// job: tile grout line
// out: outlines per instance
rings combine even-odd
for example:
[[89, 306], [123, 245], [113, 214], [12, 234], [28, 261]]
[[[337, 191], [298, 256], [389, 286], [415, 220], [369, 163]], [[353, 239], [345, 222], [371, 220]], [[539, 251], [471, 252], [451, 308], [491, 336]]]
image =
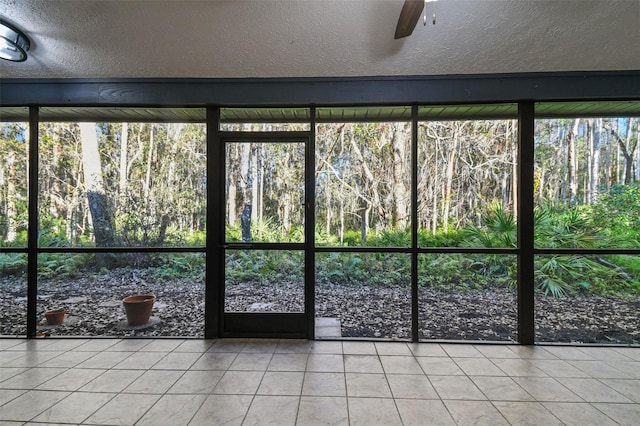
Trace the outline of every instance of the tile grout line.
[[[271, 353], [271, 356], [264, 371], [262, 371], [262, 376], [255, 390], [251, 396], [251, 400], [247, 406], [247, 410], [244, 415], [242, 420], [241, 425], [245, 422], [258, 393], [260, 387], [264, 379], [267, 370], [270, 363], [273, 358], [273, 353]], [[229, 365], [229, 369], [231, 367], [237, 358], [242, 352], [243, 347], [239, 352], [234, 359], [234, 361]], [[243, 371], [241, 370], [230, 370], [233, 371]], [[247, 352], [250, 354], [253, 352]], [[274, 351], [275, 353], [275, 348]]]
[[[344, 342], [340, 342], [341, 355], [343, 362], [343, 370], [345, 389], [345, 396], [347, 416], [347, 424], [351, 426], [351, 421], [350, 400], [348, 390], [346, 371], [346, 355], [344, 351]], [[376, 355], [379, 363], [380, 361], [378, 353], [376, 347]], [[384, 372], [384, 367], [381, 365]]]
[[[378, 359], [382, 366], [386, 383], [389, 388], [394, 405], [399, 418], [402, 424], [404, 424], [400, 410], [397, 403], [397, 400], [390, 385], [387, 372], [384, 370], [384, 366], [378, 356]], [[405, 343], [404, 345], [409, 351], [411, 355], [411, 359], [413, 359], [417, 363], [418, 367], [422, 370], [420, 365], [408, 345]], [[377, 352], [377, 346], [376, 349]]]
[[[450, 356], [450, 360], [461, 370], [463, 374], [478, 390], [486, 399], [480, 401], [487, 401], [500, 415], [508, 424], [514, 424], [508, 420], [503, 412], [496, 406], [495, 402], [500, 402], [502, 401], [492, 399], [477, 385], [473, 379], [473, 375], [471, 375], [460, 366], [453, 356]], [[506, 402], [514, 402], [518, 403], [531, 402], [536, 403], [540, 405], [555, 418], [562, 423], [552, 412], [542, 405], [542, 402], [538, 400], [527, 392], [520, 384], [514, 381], [514, 383], [522, 389], [527, 394], [532, 397], [533, 401], [503, 401]], [[481, 351], [477, 351], [483, 356], [481, 358], [489, 361], [493, 365], [506, 375], [506, 377], [510, 377], [508, 374], [497, 366], [490, 357], [485, 356]], [[471, 358], [475, 358], [473, 357], [457, 357], [462, 359]], [[488, 378], [492, 376], [484, 376]], [[475, 346], [473, 346], [476, 350]]]
[[[164, 397], [168, 395], [167, 392], [183, 377], [187, 370], [182, 370], [182, 374], [179, 375], [173, 383], [169, 386], [167, 388], [162, 394], [156, 394], [161, 396], [157, 399], [133, 424], [136, 425], [157, 405]], [[145, 370], [147, 372], [152, 371], [152, 367], [157, 364], [160, 360]], [[135, 353], [145, 352], [140, 350], [150, 344], [147, 344], [138, 349]], [[133, 381], [129, 386], [145, 374], [144, 372], [143, 374]], [[147, 392], [141, 393], [145, 395], [148, 393]], [[128, 386], [123, 389], [123, 391], [126, 390]], [[165, 355], [160, 359], [164, 359]]]
[[603, 414], [606, 417], [610, 419], [615, 423], [617, 424], [618, 422], [606, 413], [600, 409], [593, 403], [587, 403], [599, 412]]
[[[453, 423], [457, 423], [452, 413], [435, 386], [433, 384], [429, 376], [417, 359], [415, 359], [426, 378], [427, 378], [428, 382], [433, 389], [439, 400], [441, 404], [445, 409], [451, 419]], [[453, 362], [449, 355], [443, 347], [439, 344], [436, 345], [447, 355], [447, 358]], [[413, 358], [416, 358], [415, 353]]]
[[[603, 411], [594, 405], [600, 402], [590, 402], [582, 396], [578, 395], [560, 381], [565, 377], [557, 377], [543, 370], [544, 376], [539, 378], [552, 379], [553, 382], [569, 392], [579, 398], [580, 402], [544, 400], [539, 400], [532, 397], [532, 401], [524, 401], [521, 399], [517, 401], [504, 401], [501, 399], [490, 399], [485, 393], [473, 380], [474, 377], [480, 377], [471, 374], [463, 369], [461, 369], [463, 376], [472, 381], [479, 390], [482, 395], [489, 401], [494, 408], [500, 412], [502, 417], [506, 416], [496, 407], [495, 403], [500, 402], [533, 402], [542, 405], [545, 411], [552, 415], [554, 419], [557, 418], [556, 414], [545, 406], [548, 403], [578, 404], [587, 404], [607, 418], [613, 419]], [[27, 367], [24, 371], [8, 377], [3, 380], [3, 382], [22, 373], [42, 368], [59, 368], [62, 370], [56, 375], [50, 378], [34, 387], [29, 388], [23, 392], [9, 400], [5, 401], [3, 405], [11, 402], [29, 392], [53, 392], [56, 390], [38, 390], [36, 387], [48, 382], [62, 374], [71, 370], [84, 369], [78, 366], [87, 360], [78, 363], [74, 362], [75, 365], [68, 367], [47, 367], [42, 365], [52, 360], [75, 352], [84, 352], [73, 348], [62, 351], [57, 355], [32, 367]], [[613, 374], [614, 377], [608, 377], [606, 374], [601, 377], [595, 377], [591, 374], [586, 374], [585, 379], [592, 379], [603, 385], [617, 395], [620, 395], [631, 402], [602, 402], [602, 404], [619, 404], [633, 406], [637, 406], [638, 403], [628, 398], [624, 395], [604, 382], [604, 380], [611, 379], [627, 380], [631, 382], [637, 381], [639, 379], [629, 378], [623, 379], [616, 377], [617, 375]], [[174, 368], [168, 370], [176, 370], [182, 372], [173, 382], [163, 393], [157, 394], [158, 398], [150, 408], [144, 412], [136, 422], [139, 423], [152, 408], [157, 405], [159, 400], [165, 396], [169, 395], [170, 388], [183, 378], [187, 371], [190, 371], [191, 366], [210, 351], [208, 350], [203, 352], [198, 351], [199, 357], [187, 367]], [[104, 370], [96, 377], [81, 386], [77, 389], [70, 391], [60, 391], [67, 393], [63, 398], [41, 412], [36, 414], [31, 420], [42, 414], [45, 411], [62, 403], [74, 393], [85, 393], [81, 389], [104, 375], [109, 371], [120, 371], [114, 366], [106, 368], [94, 368]], [[505, 374], [505, 377], [510, 379], [516, 383], [526, 394], [531, 396], [529, 392], [523, 389], [518, 382], [515, 382], [514, 377], [526, 379], [527, 377], [534, 378], [536, 376], [512, 376], [508, 374], [495, 363], [502, 358], [494, 358], [486, 355], [480, 351], [481, 357], [478, 359], [486, 359], [499, 370]], [[433, 385], [429, 376], [424, 370], [423, 366], [418, 361], [418, 355], [409, 349], [411, 354], [406, 356], [413, 358], [414, 362], [417, 362], [423, 375], [426, 377], [429, 383], [433, 388], [437, 396], [437, 400], [444, 404], [447, 411], [451, 416], [451, 413], [438, 392]], [[253, 395], [250, 403], [242, 421], [246, 421], [247, 416], [252, 403], [258, 394], [258, 390], [263, 382], [266, 374], [275, 354], [274, 352], [269, 352], [270, 357], [265, 370], [260, 370], [262, 374], [260, 381]], [[349, 415], [349, 396], [347, 392], [347, 380], [346, 356], [342, 349], [342, 364], [345, 383], [345, 389], [347, 405], [347, 415]], [[540, 368], [536, 364], [537, 358], [522, 358], [523, 354], [513, 353], [518, 356], [510, 359], [516, 359], [527, 363], [536, 368]], [[389, 381], [389, 374], [385, 369], [382, 363], [380, 353], [376, 346], [376, 359], [381, 366], [384, 374], [387, 385], [391, 388]], [[615, 363], [609, 363], [603, 360], [595, 360], [592, 362], [602, 363], [605, 367], [610, 368], [612, 373], [620, 372], [624, 374], [624, 371], [616, 368]], [[84, 420], [85, 421], [110, 402], [118, 395], [123, 394], [123, 391], [113, 392], [114, 395], [107, 401], [99, 407]], [[200, 403], [189, 420], [190, 423], [206, 401], [213, 394], [212, 391], [204, 396], [202, 403]], [[577, 367], [569, 362], [574, 360], [566, 360], [559, 356], [552, 354], [553, 360], [567, 362], [583, 374], [587, 372], [581, 368]], [[148, 368], [144, 369], [145, 372], [152, 370], [154, 366], [166, 358], [169, 353], [174, 353], [177, 347], [164, 354], [161, 358]], [[298, 396], [298, 403], [296, 409], [296, 421], [300, 411], [301, 406], [302, 390]], [[446, 358], [459, 368], [461, 367], [452, 356], [446, 353]], [[391, 391], [391, 396], [394, 400], [394, 405], [399, 415], [400, 414], [397, 403], [400, 398], [396, 398]], [[236, 351], [234, 358], [229, 366], [225, 368], [224, 373], [230, 371], [229, 368], [240, 353]], [[305, 376], [309, 365], [309, 358], [310, 352], [307, 352], [307, 356], [305, 364]], [[122, 362], [134, 353], [142, 353], [146, 351], [137, 350], [119, 362]], [[628, 362], [631, 367], [636, 361], [631, 358]], [[582, 377], [566, 377], [569, 379], [580, 378]], [[93, 359], [97, 354], [87, 359]], [[100, 391], [100, 393], [112, 393], [108, 392]], [[157, 351], [148, 351], [149, 354]], [[23, 391], [23, 389], [15, 389], [18, 391]], [[588, 367], [587, 363], [583, 368]], [[466, 359], [467, 357], [457, 357]], [[33, 352], [39, 352], [37, 349]], [[40, 351], [44, 353], [49, 351]], [[498, 378], [503, 376], [494, 376]], [[304, 375], [303, 377], [303, 385], [304, 383]], [[475, 370], [468, 370], [472, 372]], [[405, 343], [402, 347], [406, 346]]]

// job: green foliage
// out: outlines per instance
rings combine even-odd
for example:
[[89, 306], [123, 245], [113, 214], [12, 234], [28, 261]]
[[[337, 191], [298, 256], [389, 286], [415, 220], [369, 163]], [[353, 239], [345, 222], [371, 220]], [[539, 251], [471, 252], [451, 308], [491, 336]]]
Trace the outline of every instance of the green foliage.
[[418, 243], [420, 247], [428, 248], [437, 247], [457, 247], [461, 246], [464, 240], [464, 234], [460, 231], [454, 229], [446, 233], [442, 230], [438, 230], [435, 235], [425, 229], [418, 229]]
[[161, 279], [193, 279], [199, 281], [204, 282], [206, 269], [206, 257], [200, 254], [186, 253], [167, 253], [169, 254], [156, 255], [154, 260], [158, 266], [152, 268], [153, 275]]
[[375, 285], [389, 287], [408, 287], [410, 280], [410, 256], [403, 254], [369, 253], [318, 253], [316, 257], [316, 281], [321, 282], [352, 286], [370, 286]]
[[134, 207], [127, 210], [115, 216], [116, 237], [120, 245], [134, 247], [139, 247], [162, 246], [174, 237], [173, 242], [178, 242], [180, 235], [174, 232], [172, 235], [169, 225], [174, 219], [173, 214], [170, 209], [166, 206], [162, 200], [148, 199], [144, 199], [142, 194], [135, 194], [130, 191], [121, 196], [121, 202], [125, 205]]
[[[536, 256], [536, 286], [542, 293], [556, 297], [587, 291], [603, 294], [614, 294], [639, 291], [637, 278], [640, 262], [629, 256], [612, 257], [604, 264], [585, 256]], [[511, 289], [515, 288], [517, 264], [513, 255], [486, 255], [442, 254], [419, 256], [419, 284], [439, 288], [475, 289], [493, 286]], [[396, 286], [407, 284], [410, 268], [410, 256], [375, 253], [318, 253], [316, 275], [317, 281], [345, 285], [373, 285]], [[494, 205], [481, 220], [482, 226], [472, 226], [447, 233], [439, 232], [435, 235], [425, 230], [419, 230], [419, 244], [423, 247], [516, 247], [517, 228], [513, 216], [500, 205]], [[276, 280], [302, 280], [302, 258], [299, 252], [277, 251], [235, 251], [228, 254], [226, 266], [226, 277], [229, 284], [244, 282], [260, 285]], [[591, 247], [598, 239], [597, 228], [588, 221], [589, 213], [585, 208], [577, 207], [561, 210], [547, 206], [535, 210], [536, 245], [553, 247]], [[171, 255], [162, 262], [155, 262], [158, 276], [162, 278], [176, 278], [184, 276], [202, 276], [204, 269], [204, 259], [190, 256]], [[396, 232], [387, 230], [371, 233], [366, 245], [377, 247], [410, 246], [410, 228]], [[252, 231], [267, 241], [303, 241], [303, 227], [294, 228], [285, 236], [269, 220], [253, 227]], [[345, 232], [345, 245], [361, 246], [361, 235], [358, 229]], [[322, 236], [322, 228], [318, 228], [316, 235], [318, 244], [337, 244], [334, 236]], [[227, 238], [232, 241], [241, 239], [240, 227], [227, 227]], [[191, 242], [204, 244], [205, 237], [204, 233], [191, 236]]]
[[226, 259], [225, 274], [227, 284], [251, 283], [257, 285], [261, 285], [266, 284], [271, 281], [298, 282], [303, 283], [303, 256], [301, 252], [293, 251], [281, 251], [261, 250], [243, 251], [239, 250], [228, 253]]
[[601, 227], [603, 236], [605, 236], [611, 245], [621, 248], [635, 248], [640, 247], [640, 183], [636, 183], [629, 185], [613, 185], [608, 193], [601, 194], [598, 200], [592, 208], [591, 215], [591, 222]]
[[545, 248], [593, 248], [597, 246], [600, 236], [596, 227], [592, 226], [588, 218], [589, 214], [588, 208], [578, 207], [574, 207], [563, 209], [556, 208], [550, 205], [545, 205], [534, 210], [535, 235], [535, 243], [536, 247]]
[[[288, 232], [285, 231], [278, 226], [273, 219], [269, 218], [262, 221], [252, 221], [251, 226], [251, 237], [254, 242], [304, 242], [304, 226], [300, 225], [296, 226], [292, 226]], [[242, 230], [239, 222], [233, 226], [226, 225], [226, 242], [242, 242]]]
[[636, 297], [640, 292], [640, 259], [635, 256], [626, 256], [612, 255], [608, 256], [558, 255], [536, 257], [536, 280], [537, 288], [546, 295], [561, 297], [582, 292], [587, 292], [603, 296], [625, 297]]
[[203, 247], [206, 245], [206, 231], [196, 231], [184, 237], [184, 241], [187, 246], [198, 247], [198, 246]]
[[39, 255], [38, 262], [38, 276], [45, 278], [54, 278], [75, 277], [80, 271], [85, 269], [90, 266], [95, 265], [95, 255], [90, 253], [74, 254], [44, 253]]
[[362, 246], [362, 235], [361, 231], [357, 230], [345, 230], [343, 238], [343, 246], [351, 247], [358, 246]]
[[606, 274], [602, 274], [593, 284], [594, 288], [599, 294], [620, 296], [624, 297], [628, 296], [635, 297], [640, 294], [640, 256], [612, 255], [603, 255], [602, 260], [612, 266], [606, 269]]
[[12, 241], [5, 241], [0, 238], [0, 248], [4, 248], [11, 247], [11, 248], [26, 247], [28, 239], [28, 234], [26, 229], [22, 229], [17, 232], [16, 238]]
[[[122, 123], [98, 124], [102, 172], [106, 190], [113, 205], [118, 246], [204, 246], [206, 220], [206, 147], [203, 125], [170, 123], [131, 123], [126, 151], [128, 166], [121, 171]], [[468, 122], [434, 123], [419, 134], [420, 176], [419, 220], [424, 224], [438, 212], [438, 231], [418, 229], [418, 246], [423, 248], [468, 247], [517, 248], [517, 229], [514, 217], [501, 203], [484, 208], [489, 200], [502, 199], [502, 178], [512, 172], [511, 153], [505, 150], [509, 141], [490, 123], [475, 122], [471, 127]], [[387, 124], [342, 124], [335, 126], [321, 124], [317, 130], [316, 158], [327, 163], [319, 171], [316, 189], [319, 215], [325, 214], [335, 231], [339, 207], [345, 224], [344, 240], [318, 225], [315, 243], [322, 246], [373, 247], [410, 247], [412, 237], [410, 229], [393, 229], [405, 215], [393, 212], [396, 189], [410, 189], [408, 180], [399, 185], [394, 181], [394, 145], [389, 142], [409, 129]], [[557, 179], [568, 170], [560, 157], [564, 135], [574, 121], [559, 122], [562, 126], [540, 120], [536, 146], [536, 182], [535, 193], [542, 197], [554, 184], [553, 203], [535, 208], [535, 243], [537, 248], [640, 248], [640, 184], [613, 185], [609, 192], [601, 192], [595, 205], [568, 205], [566, 182]], [[41, 123], [39, 178], [39, 247], [93, 246], [82, 173], [82, 145], [76, 124]], [[588, 291], [600, 295], [638, 295], [640, 291], [640, 256], [601, 256], [545, 255], [535, 257], [536, 285], [540, 292], [556, 297]], [[448, 288], [514, 287], [517, 266], [513, 255], [421, 254], [418, 259], [420, 285]], [[278, 218], [280, 197], [303, 191], [301, 168], [293, 165], [301, 152], [287, 150], [279, 143], [258, 155], [265, 192], [264, 207], [267, 219], [251, 223], [255, 242], [304, 242], [304, 226], [293, 226], [285, 232]], [[316, 279], [335, 284], [405, 286], [410, 276], [410, 256], [406, 254], [360, 253], [318, 253]], [[229, 283], [248, 282], [260, 285], [275, 280], [302, 280], [303, 257], [299, 251], [237, 251], [228, 253], [226, 268]], [[3, 133], [0, 160], [16, 155], [15, 193], [0, 200], [14, 200], [12, 218], [17, 238], [0, 246], [25, 247], [27, 240], [27, 155], [23, 129], [14, 124]], [[191, 277], [204, 280], [205, 256], [179, 253], [168, 254], [125, 253], [113, 255], [115, 267], [150, 268], [159, 279]], [[40, 254], [38, 271], [42, 277], [69, 277], [95, 265], [95, 254]], [[458, 181], [451, 200], [452, 217], [443, 217], [441, 200], [426, 201], [430, 184], [433, 194], [444, 181], [422, 179], [434, 170], [444, 171], [448, 154], [459, 156], [453, 171]], [[26, 255], [0, 253], [0, 275], [15, 275], [26, 271]], [[362, 199], [381, 201], [370, 213], [371, 230], [363, 244], [359, 223], [362, 219]], [[227, 242], [242, 241], [240, 224], [226, 229]], [[447, 141], [454, 132], [458, 137], [457, 153]], [[324, 202], [332, 204], [333, 215], [320, 205]], [[4, 235], [9, 224], [0, 222], [0, 235]], [[126, 188], [118, 186], [120, 177], [126, 177]], [[576, 142], [585, 145], [585, 133]], [[582, 169], [587, 163], [578, 157]], [[405, 136], [405, 149], [411, 144]], [[443, 221], [451, 222], [445, 231]]]
[[494, 287], [511, 289], [515, 287], [516, 282], [517, 264], [515, 256], [509, 255], [435, 254], [420, 255], [418, 261], [419, 279], [419, 285], [445, 290], [454, 288], [458, 291]]
[[[614, 186], [609, 194], [601, 194], [598, 202], [592, 206], [579, 205], [567, 208], [562, 208], [546, 205], [535, 209], [535, 242], [537, 247], [546, 248], [596, 248], [601, 247], [632, 248], [639, 247], [640, 223], [640, 188], [637, 184], [626, 186]], [[587, 290], [595, 294], [622, 296], [638, 294], [640, 271], [640, 260], [633, 256], [588, 256], [557, 255], [536, 257], [536, 283], [539, 290], [548, 295], [559, 297]]]
[[[611, 257], [607, 260], [597, 256], [549, 255], [535, 257], [535, 277], [537, 289], [546, 295], [560, 297], [586, 291], [602, 295], [638, 294], [640, 271], [640, 260], [632, 256]], [[611, 247], [613, 243], [605, 231], [617, 225], [594, 217], [591, 206], [578, 206], [563, 208], [546, 205], [535, 209], [535, 243], [538, 248], [595, 248], [603, 245]], [[514, 218], [497, 204], [482, 221], [483, 225], [464, 228], [461, 246], [494, 248], [499, 247], [517, 247], [517, 228]], [[469, 263], [472, 256], [465, 256], [459, 260], [450, 257], [445, 261], [432, 260], [425, 271], [432, 267], [437, 269], [426, 273], [432, 280], [433, 285], [446, 285], [437, 279], [438, 269], [446, 278], [446, 283], [463, 283], [471, 279], [467, 276], [475, 269], [487, 271], [487, 265], [482, 263]], [[630, 220], [635, 221], [635, 217], [629, 219], [627, 215], [632, 214], [636, 195], [633, 191], [624, 191], [625, 195], [631, 197], [620, 201], [603, 197], [601, 202], [605, 206], [611, 204], [625, 207], [619, 221], [624, 224]], [[491, 276], [490, 280], [499, 282], [502, 277], [511, 277], [506, 281], [515, 284], [516, 265], [509, 267], [498, 260], [493, 266], [496, 276]], [[623, 238], [632, 241], [639, 234], [629, 227], [625, 227]], [[472, 281], [481, 285], [487, 282], [483, 274], [473, 276]]]
[[[39, 217], [39, 230], [38, 243], [40, 247], [90, 247], [95, 246], [88, 231], [83, 234], [78, 234], [71, 240], [67, 233], [67, 224], [64, 218], [58, 217], [54, 217], [49, 214], [41, 214]], [[27, 233], [25, 229], [23, 238], [26, 246]]]
[[27, 256], [23, 254], [5, 253], [0, 253], [0, 276], [6, 275], [10, 276], [14, 276], [18, 275], [25, 274], [27, 270]]
[[315, 239], [316, 245], [323, 246], [339, 246], [339, 241], [337, 235], [327, 234], [326, 231], [326, 227], [316, 224], [315, 235]]
[[515, 248], [517, 245], [517, 226], [513, 215], [505, 210], [501, 204], [496, 204], [491, 209], [488, 215], [483, 218], [484, 226], [479, 226], [473, 225], [463, 229], [462, 233], [464, 237], [462, 245], [470, 247], [505, 248]]
[[60, 218], [54, 218], [49, 215], [44, 215], [40, 218], [39, 233], [39, 245], [42, 247], [70, 247], [71, 243], [67, 238], [64, 219]]
[[225, 238], [227, 242], [241, 242], [242, 240], [242, 231], [239, 224], [235, 226], [226, 225], [225, 236]]
[[304, 242], [305, 240], [305, 233], [304, 226], [291, 226], [291, 228], [288, 232], [287, 241], [290, 242]]
[[536, 258], [536, 280], [537, 288], [546, 295], [550, 295], [554, 297], [561, 297], [575, 293], [577, 288], [589, 289], [589, 283], [585, 278], [585, 272], [593, 272], [588, 270], [594, 266], [588, 259], [579, 256], [561, 255], [554, 255], [552, 256], [544, 256]]
[[389, 230], [384, 230], [378, 233], [375, 233], [368, 238], [367, 245], [374, 247], [407, 247], [411, 245], [411, 228], [405, 228], [407, 229], [395, 231]]

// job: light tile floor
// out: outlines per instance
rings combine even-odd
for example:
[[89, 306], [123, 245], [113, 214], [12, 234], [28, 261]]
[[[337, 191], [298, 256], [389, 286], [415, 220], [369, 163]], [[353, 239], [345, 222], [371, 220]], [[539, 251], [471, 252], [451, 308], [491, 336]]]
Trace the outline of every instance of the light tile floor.
[[73, 424], [102, 425], [216, 425], [221, 424], [330, 425], [443, 425], [466, 424], [495, 425], [640, 425], [640, 348], [489, 345], [384, 342], [259, 340], [105, 339], [52, 339], [34, 340], [0, 339], [0, 425]]

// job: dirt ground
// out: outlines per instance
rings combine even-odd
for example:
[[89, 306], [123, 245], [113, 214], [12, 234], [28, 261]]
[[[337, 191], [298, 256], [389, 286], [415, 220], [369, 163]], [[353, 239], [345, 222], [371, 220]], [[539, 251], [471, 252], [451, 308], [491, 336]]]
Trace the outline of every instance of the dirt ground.
[[[43, 280], [39, 283], [38, 311], [63, 307], [69, 312], [61, 326], [47, 326], [43, 314], [39, 318], [39, 330], [55, 335], [71, 336], [157, 336], [204, 337], [204, 283], [186, 279], [175, 279], [159, 282], [152, 280], [142, 271], [109, 271], [108, 273], [71, 279]], [[503, 289], [486, 289], [478, 291], [440, 291], [423, 287], [419, 291], [419, 320], [420, 340], [517, 341], [517, 307], [515, 294]], [[640, 299], [626, 300], [584, 295], [558, 298], [536, 295], [536, 342], [640, 344]], [[316, 316], [334, 318], [340, 321], [343, 338], [411, 339], [411, 306], [409, 289], [371, 286], [350, 286], [323, 284], [316, 288]], [[228, 289], [224, 308], [229, 311], [280, 311], [299, 312], [303, 310], [304, 298], [302, 285], [286, 284], [275, 285], [238, 285]], [[24, 335], [26, 331], [26, 291], [23, 282], [5, 278], [0, 280], [0, 306], [1, 310], [0, 335]], [[150, 326], [139, 329], [127, 328], [121, 301], [126, 295], [152, 292], [157, 298]]]

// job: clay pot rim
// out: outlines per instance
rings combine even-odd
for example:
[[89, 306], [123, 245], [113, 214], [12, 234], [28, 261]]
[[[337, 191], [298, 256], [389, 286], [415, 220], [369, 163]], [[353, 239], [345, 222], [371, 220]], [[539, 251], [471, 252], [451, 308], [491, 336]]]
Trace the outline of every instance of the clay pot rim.
[[63, 313], [63, 314], [67, 312], [66, 311], [64, 308], [61, 308], [57, 309], [49, 310], [45, 311], [45, 315], [53, 315]]
[[155, 301], [156, 298], [155, 295], [149, 294], [140, 294], [138, 295], [133, 295], [125, 297], [122, 301], [124, 303], [145, 303], [151, 301]]

